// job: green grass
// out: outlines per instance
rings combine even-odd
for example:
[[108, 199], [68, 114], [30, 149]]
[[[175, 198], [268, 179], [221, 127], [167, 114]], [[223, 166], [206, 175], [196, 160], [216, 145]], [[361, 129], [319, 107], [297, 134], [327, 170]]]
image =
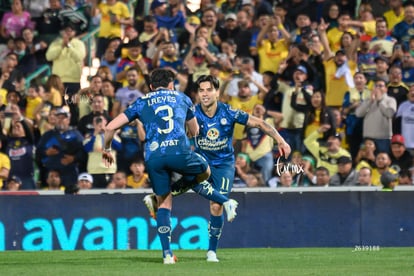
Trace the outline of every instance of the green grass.
[[162, 265], [161, 251], [61, 251], [39, 252], [8, 251], [0, 253], [0, 275], [72, 275], [76, 276], [85, 275], [191, 275], [230, 275], [234, 276], [249, 275], [414, 275], [414, 248], [402, 247], [404, 248], [381, 248], [377, 251], [356, 251], [352, 248], [306, 248], [282, 249], [278, 248], [242, 249], [221, 249], [217, 252], [221, 263], [206, 263], [205, 258], [205, 251], [195, 250], [176, 250], [175, 253], [180, 260], [176, 265]]

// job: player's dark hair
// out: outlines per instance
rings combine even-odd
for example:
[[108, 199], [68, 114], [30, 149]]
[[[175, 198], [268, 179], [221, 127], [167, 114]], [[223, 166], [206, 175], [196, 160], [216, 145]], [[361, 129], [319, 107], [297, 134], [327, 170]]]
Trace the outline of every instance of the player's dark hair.
[[212, 84], [215, 89], [218, 90], [220, 85], [219, 82], [219, 81], [216, 77], [209, 75], [202, 75], [196, 80], [195, 84], [196, 86], [196, 90], [198, 90], [200, 86], [200, 83], [204, 82], [208, 82]]
[[169, 70], [165, 69], [156, 69], [151, 73], [150, 82], [154, 91], [158, 88], [162, 87], [167, 88], [170, 83], [174, 82], [175, 76], [173, 72]]

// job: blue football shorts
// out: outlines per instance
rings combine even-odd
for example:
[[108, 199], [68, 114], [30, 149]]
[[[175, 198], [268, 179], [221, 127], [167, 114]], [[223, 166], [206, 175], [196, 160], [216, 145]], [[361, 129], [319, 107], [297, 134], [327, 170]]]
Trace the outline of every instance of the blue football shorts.
[[234, 180], [235, 171], [234, 162], [228, 163], [230, 162], [223, 162], [222, 164], [216, 165], [210, 165], [211, 173], [210, 179], [209, 180], [215, 190], [217, 190], [222, 194], [228, 196], [232, 189]]
[[200, 155], [192, 151], [185, 154], [175, 155], [171, 155], [152, 157], [146, 161], [146, 167], [154, 191], [156, 195], [164, 195], [171, 191], [170, 182], [171, 184], [171, 176], [173, 172], [188, 176], [196, 176], [206, 171], [208, 167], [207, 161]]

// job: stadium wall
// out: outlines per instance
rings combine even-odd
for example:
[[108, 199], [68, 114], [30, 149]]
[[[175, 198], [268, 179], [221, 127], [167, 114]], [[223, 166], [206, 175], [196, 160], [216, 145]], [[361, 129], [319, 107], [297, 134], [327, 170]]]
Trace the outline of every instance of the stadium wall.
[[[225, 224], [220, 244], [222, 248], [256, 247], [346, 247], [357, 248], [363, 246], [379, 247], [398, 246], [414, 246], [414, 210], [414, 189], [385, 192], [369, 187], [360, 189], [352, 188], [268, 189], [237, 189], [231, 196], [239, 201], [238, 215], [234, 222]], [[149, 218], [142, 199], [149, 190], [98, 191], [94, 190], [78, 195], [64, 195], [57, 192], [0, 193], [0, 251], [11, 250], [37, 251], [46, 250], [97, 250], [160, 249], [159, 241], [156, 235], [156, 222]], [[188, 193], [175, 199], [172, 220], [173, 229], [172, 242], [172, 249], [206, 249], [208, 245], [208, 202], [194, 193]]]

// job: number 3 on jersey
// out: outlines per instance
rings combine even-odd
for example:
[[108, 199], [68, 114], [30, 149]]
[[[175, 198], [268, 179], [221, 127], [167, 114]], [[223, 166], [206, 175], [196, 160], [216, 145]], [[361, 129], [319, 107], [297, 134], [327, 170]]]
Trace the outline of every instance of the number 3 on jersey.
[[156, 108], [155, 112], [156, 116], [159, 112], [166, 110], [167, 111], [167, 115], [160, 118], [163, 119], [165, 122], [166, 120], [167, 128], [161, 129], [159, 128], [157, 129], [158, 133], [163, 134], [167, 134], [171, 132], [174, 128], [173, 114], [173, 110], [170, 106], [166, 105], [164, 105], [157, 108]]

